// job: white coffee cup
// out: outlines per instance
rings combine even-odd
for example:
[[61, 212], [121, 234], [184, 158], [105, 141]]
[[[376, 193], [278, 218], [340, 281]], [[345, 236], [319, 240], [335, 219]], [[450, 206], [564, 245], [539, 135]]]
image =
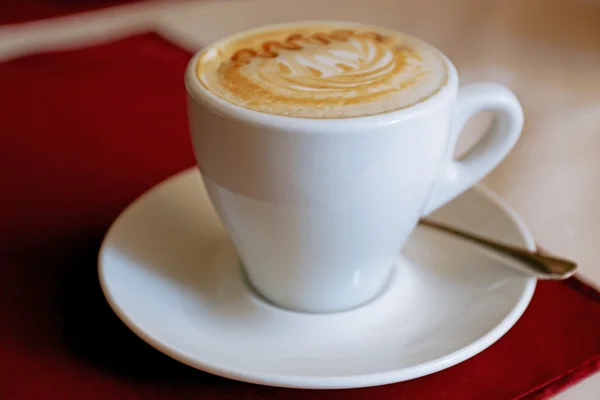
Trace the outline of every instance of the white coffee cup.
[[[264, 298], [281, 307], [304, 312], [336, 312], [356, 307], [371, 300], [383, 290], [393, 271], [403, 245], [421, 217], [429, 214], [478, 182], [508, 154], [520, 135], [523, 123], [522, 109], [514, 94], [506, 87], [493, 83], [477, 83], [459, 87], [456, 69], [448, 59], [448, 82], [436, 95], [411, 107], [376, 115], [335, 119], [298, 118], [262, 113], [233, 104], [215, 95], [199, 82], [195, 72], [200, 52], [191, 59], [185, 77], [188, 94], [190, 128], [196, 157], [209, 197], [235, 245], [250, 283]], [[453, 160], [453, 151], [461, 130], [469, 118], [481, 111], [492, 111], [497, 115], [491, 131], [460, 161]]]

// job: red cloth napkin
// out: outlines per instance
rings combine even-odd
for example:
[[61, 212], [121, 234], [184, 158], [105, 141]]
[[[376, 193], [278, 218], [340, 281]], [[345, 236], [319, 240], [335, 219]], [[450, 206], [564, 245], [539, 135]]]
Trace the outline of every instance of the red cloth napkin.
[[35, 20], [61, 16], [82, 12], [90, 11], [127, 3], [137, 2], [142, 0], [0, 0], [0, 25], [26, 22]]
[[0, 64], [0, 182], [2, 186], [0, 222], [0, 399], [217, 399], [279, 398], [284, 399], [543, 399], [600, 368], [600, 294], [579, 281], [541, 282], [525, 315], [503, 338], [482, 353], [450, 369], [412, 381], [372, 388], [328, 391], [291, 390], [252, 385], [219, 378], [179, 364], [156, 351], [132, 334], [109, 309], [98, 286], [96, 257], [102, 238], [112, 221], [128, 203], [157, 182], [194, 163], [188, 136], [183, 72], [190, 55], [154, 34], [145, 34], [81, 50], [32, 55]]

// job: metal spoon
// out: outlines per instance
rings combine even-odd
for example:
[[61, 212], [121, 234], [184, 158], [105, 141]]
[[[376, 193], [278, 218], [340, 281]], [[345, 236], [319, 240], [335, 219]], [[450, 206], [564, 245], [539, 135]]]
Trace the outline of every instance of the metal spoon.
[[[527, 270], [527, 272], [541, 279], [560, 280], [566, 279], [572, 276], [576, 271], [578, 267], [574, 261], [554, 256], [543, 250], [538, 245], [536, 251], [531, 251], [518, 247], [505, 244], [470, 233], [458, 229], [441, 223], [432, 221], [428, 219], [420, 219], [419, 224], [448, 233], [475, 243], [485, 248], [509, 257]], [[515, 267], [512, 263], [507, 263], [511, 266]], [[516, 268], [522, 271], [522, 268], [517, 267]]]

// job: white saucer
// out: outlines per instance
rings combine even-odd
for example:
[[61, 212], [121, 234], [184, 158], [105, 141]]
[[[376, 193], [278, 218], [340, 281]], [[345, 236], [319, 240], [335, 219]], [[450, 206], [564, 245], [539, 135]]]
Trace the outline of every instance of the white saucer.
[[[104, 293], [114, 311], [133, 332], [158, 350], [190, 366], [218, 375], [244, 381], [276, 386], [304, 388], [348, 388], [380, 385], [416, 378], [450, 367], [484, 350], [508, 331], [524, 312], [533, 294], [536, 281], [499, 264], [474, 247], [426, 228], [418, 228], [407, 244], [393, 280], [384, 293], [366, 306], [342, 313], [319, 315], [297, 313], [279, 309], [263, 301], [248, 289], [240, 272], [236, 254], [208, 201], [198, 172], [194, 169], [177, 175], [146, 193], [120, 216], [107, 234], [99, 255], [99, 276]], [[533, 247], [532, 237], [517, 215], [485, 188], [477, 187], [446, 206], [435, 215], [437, 219], [512, 243]]]

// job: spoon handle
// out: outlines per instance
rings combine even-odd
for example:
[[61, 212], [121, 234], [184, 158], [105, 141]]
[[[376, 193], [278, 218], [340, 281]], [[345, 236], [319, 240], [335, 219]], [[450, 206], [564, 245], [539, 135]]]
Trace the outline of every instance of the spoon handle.
[[541, 279], [548, 279], [559, 280], [566, 279], [572, 276], [577, 270], [577, 264], [570, 260], [554, 256], [539, 248], [535, 251], [531, 251], [521, 248], [496, 241], [471, 233], [466, 232], [442, 223], [432, 221], [428, 219], [422, 219], [418, 222], [422, 225], [442, 231], [475, 243], [483, 247], [509, 257], [519, 262]]

